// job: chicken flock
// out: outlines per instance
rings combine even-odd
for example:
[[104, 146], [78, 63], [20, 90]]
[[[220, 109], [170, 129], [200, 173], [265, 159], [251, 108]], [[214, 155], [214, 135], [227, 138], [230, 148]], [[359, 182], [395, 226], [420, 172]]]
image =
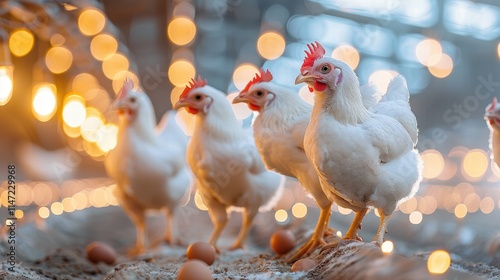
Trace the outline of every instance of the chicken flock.
[[305, 58], [295, 83], [306, 83], [315, 100], [313, 107], [302, 100], [296, 92], [275, 83], [271, 72], [262, 69], [234, 99], [232, 103], [246, 103], [250, 109], [256, 112], [252, 130], [243, 128], [236, 118], [231, 106], [224, 93], [210, 86], [200, 77], [192, 80], [182, 93], [174, 109], [184, 108], [195, 120], [194, 133], [189, 139], [175, 122], [175, 111], [168, 111], [157, 126], [152, 104], [146, 94], [135, 88], [130, 79], [125, 82], [113, 105], [120, 118], [117, 146], [108, 153], [105, 164], [108, 174], [117, 182], [116, 195], [120, 204], [137, 227], [137, 242], [132, 251], [137, 254], [145, 249], [145, 212], [150, 209], [164, 210], [168, 221], [164, 240], [171, 244], [176, 242], [174, 219], [175, 211], [188, 200], [192, 188], [196, 188], [207, 208], [214, 227], [208, 243], [215, 247], [232, 210], [241, 210], [243, 217], [240, 232], [230, 249], [243, 248], [257, 212], [271, 209], [280, 198], [286, 177], [294, 177], [317, 202], [320, 212], [313, 234], [309, 240], [287, 259], [292, 262], [309, 255], [317, 248], [326, 244], [324, 237], [334, 231], [329, 226], [332, 204], [336, 203], [357, 213], [343, 239], [360, 239], [357, 233], [368, 210], [377, 208], [381, 222], [372, 243], [380, 245], [383, 241], [389, 218], [399, 204], [412, 197], [418, 189], [422, 176], [422, 160], [416, 148], [418, 136], [417, 120], [409, 105], [409, 94], [405, 78], [399, 74], [390, 82], [387, 92], [381, 97], [373, 86], [361, 86], [355, 72], [344, 62], [324, 56], [326, 50], [317, 42], [308, 45]]

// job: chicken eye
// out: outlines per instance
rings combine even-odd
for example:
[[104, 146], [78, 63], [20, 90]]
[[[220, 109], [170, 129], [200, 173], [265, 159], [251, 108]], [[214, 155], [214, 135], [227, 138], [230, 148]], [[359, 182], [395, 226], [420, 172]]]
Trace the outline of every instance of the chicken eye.
[[324, 74], [326, 74], [330, 72], [331, 70], [331, 66], [327, 64], [323, 65], [321, 68], [321, 72]]
[[136, 98], [134, 97], [130, 97], [129, 100], [131, 103], [135, 103], [136, 102]]
[[256, 94], [258, 96], [262, 96], [264, 93], [261, 91], [257, 91]]
[[199, 95], [195, 95], [195, 99], [199, 101], [200, 99], [201, 101], [203, 97], [201, 96], [203, 95], [198, 94]]

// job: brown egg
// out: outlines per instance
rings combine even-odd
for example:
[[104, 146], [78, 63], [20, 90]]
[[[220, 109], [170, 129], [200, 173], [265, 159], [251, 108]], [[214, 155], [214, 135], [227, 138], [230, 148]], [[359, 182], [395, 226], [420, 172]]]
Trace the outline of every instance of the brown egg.
[[207, 264], [199, 260], [189, 260], [181, 266], [178, 272], [177, 280], [212, 280], [212, 273], [209, 268]]
[[88, 260], [94, 263], [104, 262], [105, 263], [109, 265], [115, 263], [116, 257], [116, 253], [114, 249], [112, 247], [105, 243], [96, 241], [89, 244], [86, 249], [86, 255]]
[[315, 260], [308, 258], [304, 258], [306, 259], [301, 259], [297, 261], [292, 265], [291, 270], [292, 272], [307, 271], [308, 271], [314, 268], [317, 264]]
[[211, 245], [205, 242], [195, 242], [188, 247], [186, 253], [188, 261], [189, 260], [195, 259], [200, 260], [204, 262], [208, 265], [212, 265], [215, 260], [216, 256], [215, 252]]
[[290, 251], [295, 245], [295, 238], [292, 232], [288, 230], [285, 230], [281, 229], [277, 231], [271, 236], [270, 242], [270, 246], [273, 251], [278, 254], [284, 254]]

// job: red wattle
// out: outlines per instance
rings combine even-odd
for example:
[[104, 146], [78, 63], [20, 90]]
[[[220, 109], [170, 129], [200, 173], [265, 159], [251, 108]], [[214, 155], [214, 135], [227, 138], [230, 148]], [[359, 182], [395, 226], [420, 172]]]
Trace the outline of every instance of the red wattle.
[[312, 87], [308, 86], [308, 88], [310, 92], [314, 92], [314, 89]]
[[326, 89], [327, 85], [323, 83], [316, 81], [314, 83], [314, 89], [317, 91], [324, 91]]
[[196, 114], [200, 111], [199, 110], [192, 107], [187, 107], [187, 109], [188, 113], [195, 114]]
[[249, 110], [250, 109], [254, 111], [258, 111], [260, 110], [260, 106], [254, 105], [256, 104], [248, 103]]

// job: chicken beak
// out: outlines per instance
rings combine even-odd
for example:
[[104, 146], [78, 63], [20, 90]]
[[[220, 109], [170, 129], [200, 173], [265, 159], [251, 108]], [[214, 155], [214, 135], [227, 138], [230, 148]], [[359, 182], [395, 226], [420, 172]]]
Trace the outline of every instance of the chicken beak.
[[242, 103], [246, 103], [250, 102], [250, 99], [244, 95], [241, 94], [237, 96], [232, 100], [232, 104]]
[[191, 105], [186, 99], [183, 99], [179, 100], [179, 101], [175, 103], [173, 108], [177, 110], [184, 107], [189, 107], [187, 106]]
[[312, 75], [304, 75], [300, 74], [296, 77], [295, 82], [296, 85], [301, 83], [308, 82], [314, 82], [314, 79], [316, 79], [316, 77]]

